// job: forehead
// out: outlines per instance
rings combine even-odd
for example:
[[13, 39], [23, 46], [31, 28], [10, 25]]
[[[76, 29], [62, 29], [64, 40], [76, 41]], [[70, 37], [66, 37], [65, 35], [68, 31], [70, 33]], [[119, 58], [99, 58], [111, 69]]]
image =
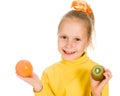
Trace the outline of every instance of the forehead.
[[68, 33], [72, 35], [80, 35], [85, 34], [86, 36], [87, 32], [87, 27], [83, 20], [73, 19], [66, 19], [62, 21], [59, 28], [59, 32], [66, 34], [68, 34]]

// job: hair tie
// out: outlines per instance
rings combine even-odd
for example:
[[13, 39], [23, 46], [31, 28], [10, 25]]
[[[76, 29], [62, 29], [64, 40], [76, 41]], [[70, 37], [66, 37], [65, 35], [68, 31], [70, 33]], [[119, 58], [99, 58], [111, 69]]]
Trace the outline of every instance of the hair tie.
[[80, 11], [84, 12], [89, 15], [91, 14], [91, 8], [90, 7], [85, 1], [81, 0], [74, 0], [72, 3], [71, 7], [75, 9], [76, 11]]

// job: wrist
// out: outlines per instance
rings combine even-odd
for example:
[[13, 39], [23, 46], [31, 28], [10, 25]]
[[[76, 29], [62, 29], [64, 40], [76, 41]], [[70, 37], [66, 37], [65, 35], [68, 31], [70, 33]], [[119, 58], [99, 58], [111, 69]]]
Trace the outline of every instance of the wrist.
[[43, 86], [40, 84], [36, 84], [38, 83], [34, 84], [33, 89], [34, 92], [40, 92], [42, 90]]
[[40, 87], [33, 88], [33, 91], [36, 92], [40, 92], [42, 90], [42, 86]]
[[92, 91], [91, 96], [103, 96], [99, 93], [97, 93], [93, 92]]

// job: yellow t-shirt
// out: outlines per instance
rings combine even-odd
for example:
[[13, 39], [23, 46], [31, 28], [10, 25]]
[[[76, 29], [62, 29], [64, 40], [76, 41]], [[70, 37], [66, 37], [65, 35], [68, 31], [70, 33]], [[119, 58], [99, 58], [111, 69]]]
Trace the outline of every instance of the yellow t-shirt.
[[[59, 62], [58, 62], [47, 68], [46, 69], [43, 73], [41, 80], [41, 81], [43, 85], [43, 89], [39, 92], [34, 92], [35, 94], [35, 96], [91, 96], [90, 78], [90, 72], [92, 68], [96, 63], [91, 60], [88, 58], [86, 53], [81, 57], [71, 61], [64, 60], [62, 57], [62, 60]], [[102, 96], [108, 96], [108, 83], [104, 88], [102, 94]]]

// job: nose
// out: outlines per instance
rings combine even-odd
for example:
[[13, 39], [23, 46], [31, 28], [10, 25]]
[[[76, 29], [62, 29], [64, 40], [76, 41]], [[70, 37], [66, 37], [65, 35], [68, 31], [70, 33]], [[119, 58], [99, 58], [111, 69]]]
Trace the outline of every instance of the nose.
[[73, 42], [69, 40], [68, 40], [66, 44], [66, 48], [72, 48], [73, 46]]

